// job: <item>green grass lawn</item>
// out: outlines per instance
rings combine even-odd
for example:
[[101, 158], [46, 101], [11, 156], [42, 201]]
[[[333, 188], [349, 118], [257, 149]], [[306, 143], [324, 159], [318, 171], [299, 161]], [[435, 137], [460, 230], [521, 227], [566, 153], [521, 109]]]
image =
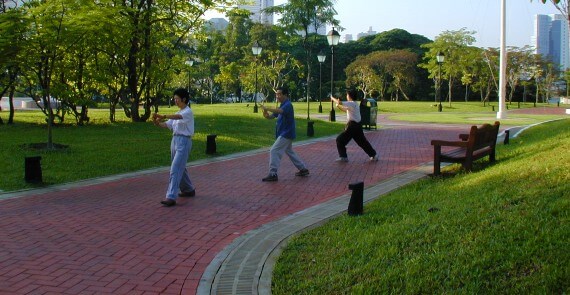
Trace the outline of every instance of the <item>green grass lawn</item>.
[[[379, 113], [387, 114], [391, 120], [397, 120], [413, 122], [441, 123], [448, 124], [473, 124], [479, 125], [495, 121], [498, 108], [497, 103], [491, 103], [495, 108], [495, 112], [488, 104], [484, 107], [480, 102], [454, 102], [450, 108], [448, 103], [444, 103], [442, 112], [437, 112], [437, 105], [432, 102], [379, 102]], [[561, 116], [551, 115], [536, 115], [516, 114], [511, 112], [507, 114], [506, 118], [501, 120], [501, 126], [515, 126], [535, 124], [541, 122], [561, 118]], [[521, 103], [520, 109], [530, 108], [534, 107], [534, 103]], [[519, 103], [507, 104], [510, 110], [519, 110]], [[537, 104], [537, 107], [558, 107], [554, 104]]]
[[[68, 182], [170, 165], [169, 150], [170, 134], [167, 130], [155, 127], [150, 123], [132, 123], [119, 108], [115, 124], [109, 122], [107, 109], [89, 109], [90, 123], [85, 126], [76, 126], [72, 124], [73, 118], [68, 115], [65, 124], [53, 128], [53, 142], [69, 146], [66, 150], [50, 151], [39, 151], [26, 149], [25, 145], [33, 143], [44, 143], [48, 140], [44, 114], [38, 111], [15, 111], [15, 125], [0, 125], [0, 156], [5, 159], [0, 167], [1, 176], [0, 191], [9, 191]], [[223, 155], [270, 146], [273, 142], [275, 121], [263, 119], [261, 112], [253, 114], [253, 103], [238, 103], [234, 104], [192, 104], [196, 119], [196, 129], [190, 161], [211, 157], [205, 154], [207, 134], [217, 134], [217, 155]], [[450, 123], [467, 123], [478, 124], [494, 122], [495, 113], [488, 107], [482, 107], [482, 103], [453, 103], [453, 108], [446, 107], [443, 113], [438, 113], [432, 102], [379, 102], [379, 112], [389, 114], [392, 118], [412, 121]], [[311, 102], [309, 115], [314, 121], [315, 138], [339, 133], [343, 128], [340, 122], [332, 123], [327, 121], [331, 102], [322, 102], [323, 113], [318, 113], [318, 102]], [[28, 184], [24, 182], [24, 157], [42, 155], [42, 168], [44, 183], [40, 185]], [[307, 140], [307, 103], [294, 103], [297, 119], [297, 140]], [[516, 125], [530, 124], [555, 118], [557, 116], [530, 116], [526, 119], [509, 118], [501, 126], [508, 126], [513, 120], [517, 120]], [[160, 107], [161, 113], [173, 113], [177, 111], [177, 107]], [[8, 112], [2, 111], [0, 114], [6, 121]], [[485, 118], [481, 120], [466, 120], [467, 117]], [[337, 119], [346, 116], [337, 110]], [[531, 103], [520, 107], [532, 107]]]
[[455, 164], [446, 171], [453, 172], [452, 176], [423, 179], [380, 198], [366, 205], [362, 216], [354, 217], [344, 215], [292, 239], [280, 257], [274, 271], [272, 294], [439, 294], [453, 293], [468, 294], [564, 294], [570, 291], [570, 118], [533, 127], [511, 141], [511, 145], [498, 145], [498, 162], [493, 165], [478, 161], [473, 173], [461, 172]]
[[[451, 170], [459, 173], [453, 177], [424, 179], [390, 194], [366, 206], [364, 215], [359, 217], [342, 216], [321, 227], [292, 240], [277, 264], [273, 281], [273, 294], [311, 293], [316, 294], [440, 293], [568, 293], [570, 289], [570, 195], [570, 157], [568, 151], [570, 144], [570, 119], [536, 126], [506, 146], [499, 145], [497, 164], [490, 166], [477, 164], [474, 173], [460, 173], [455, 165]], [[69, 146], [66, 150], [38, 151], [26, 149], [28, 143], [46, 143], [47, 135], [44, 115], [37, 111], [18, 111], [15, 116], [15, 125], [0, 125], [0, 154], [2, 158], [0, 190], [7, 191], [36, 187], [24, 182], [24, 157], [42, 155], [44, 186], [169, 165], [170, 132], [147, 123], [131, 123], [119, 110], [116, 124], [108, 121], [108, 111], [94, 109], [90, 111], [91, 123], [86, 126], [63, 125], [53, 128], [53, 142]], [[217, 105], [192, 105], [196, 118], [196, 134], [190, 161], [210, 157], [205, 154], [206, 135], [217, 134], [217, 154], [224, 155], [268, 146], [273, 142], [275, 122], [253, 113], [251, 104], [221, 104]], [[379, 111], [410, 120], [433, 122], [465, 123], [465, 116], [488, 116], [494, 122], [494, 113], [476, 103], [454, 103], [454, 108], [446, 108], [439, 114], [433, 104], [417, 102], [380, 102]], [[298, 141], [306, 139], [306, 103], [296, 103]], [[316, 120], [315, 137], [340, 133], [342, 124]], [[317, 114], [318, 103], [312, 103], [310, 113], [313, 119]], [[547, 118], [530, 116], [525, 122], [533, 123]], [[176, 108], [162, 107], [160, 113], [174, 113]], [[323, 103], [323, 117], [329, 113], [328, 105]], [[7, 115], [5, 111], [0, 114], [5, 120]]]
[[[0, 191], [9, 191], [64, 183], [96, 177], [111, 175], [170, 165], [170, 143], [171, 133], [168, 129], [159, 128], [150, 123], [132, 123], [118, 110], [116, 123], [109, 123], [107, 109], [93, 109], [88, 112], [91, 118], [90, 125], [78, 126], [65, 124], [53, 128], [53, 142], [69, 146], [66, 150], [42, 151], [26, 149], [25, 145], [32, 143], [47, 143], [47, 128], [43, 114], [38, 111], [17, 111], [15, 115], [15, 125], [0, 125], [0, 157], [4, 159], [0, 169], [1, 176]], [[261, 111], [254, 115], [252, 107], [245, 104], [220, 104], [216, 105], [192, 105], [195, 115], [196, 134], [194, 138], [190, 161], [211, 157], [206, 154], [206, 135], [217, 134], [217, 156], [230, 154], [269, 146], [273, 143], [276, 121], [263, 118]], [[24, 181], [24, 158], [37, 155], [42, 157], [41, 163], [44, 183], [40, 185], [28, 184]], [[315, 137], [325, 136], [339, 133], [342, 129], [341, 123], [331, 123], [324, 121], [314, 122]], [[297, 140], [307, 140], [307, 119], [297, 118]], [[160, 109], [160, 113], [173, 113], [177, 111], [176, 107], [165, 107]], [[69, 116], [65, 121], [74, 121]]]

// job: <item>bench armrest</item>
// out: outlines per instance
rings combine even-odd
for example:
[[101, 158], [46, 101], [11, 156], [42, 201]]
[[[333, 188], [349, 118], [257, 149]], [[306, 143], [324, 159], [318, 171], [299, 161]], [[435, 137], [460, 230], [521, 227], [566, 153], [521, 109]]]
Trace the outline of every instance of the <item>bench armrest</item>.
[[431, 143], [431, 145], [438, 146], [450, 146], [461, 147], [465, 147], [467, 146], [467, 142], [465, 141], [452, 141], [436, 140], [432, 140]]

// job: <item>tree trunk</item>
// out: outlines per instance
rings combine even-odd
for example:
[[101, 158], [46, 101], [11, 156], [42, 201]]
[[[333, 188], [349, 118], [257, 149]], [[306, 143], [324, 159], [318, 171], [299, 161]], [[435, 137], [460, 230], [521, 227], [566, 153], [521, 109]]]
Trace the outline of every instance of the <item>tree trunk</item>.
[[449, 107], [453, 106], [452, 105], [451, 103], [452, 101], [452, 80], [450, 77], [448, 84], [448, 91]]
[[14, 114], [15, 110], [14, 109], [14, 105], [13, 100], [15, 92], [15, 87], [13, 84], [10, 88], [9, 93], [9, 115], [8, 124], [10, 125], [14, 123]]

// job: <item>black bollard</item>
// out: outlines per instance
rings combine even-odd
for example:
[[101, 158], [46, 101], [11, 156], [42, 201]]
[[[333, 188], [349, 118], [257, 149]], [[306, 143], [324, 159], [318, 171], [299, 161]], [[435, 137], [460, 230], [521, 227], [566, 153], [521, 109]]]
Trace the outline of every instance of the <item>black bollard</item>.
[[314, 135], [314, 121], [308, 121], [307, 124], [308, 124], [307, 127], [307, 136], [309, 137], [313, 137]]
[[504, 144], [509, 144], [510, 130], [505, 130]]
[[492, 111], [494, 112], [495, 111], [495, 107], [493, 105], [492, 107]]
[[206, 154], [215, 154], [216, 152], [216, 142], [215, 140], [217, 136], [218, 135], [212, 134], [208, 135], [207, 134], [207, 139]]
[[353, 191], [352, 192], [351, 197], [349, 202], [348, 211], [348, 215], [354, 216], [357, 215], [362, 215], [363, 213], [363, 193], [364, 183], [362, 182], [359, 182], [355, 183], [349, 184], [348, 188]]
[[42, 181], [41, 157], [42, 156], [35, 156], [33, 157], [26, 157], [25, 160], [25, 181], [29, 183], [41, 183]]

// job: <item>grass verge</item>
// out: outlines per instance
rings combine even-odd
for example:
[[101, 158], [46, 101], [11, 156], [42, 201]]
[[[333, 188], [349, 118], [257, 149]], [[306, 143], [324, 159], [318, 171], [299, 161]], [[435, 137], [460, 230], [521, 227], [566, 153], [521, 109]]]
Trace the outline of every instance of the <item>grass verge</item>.
[[293, 238], [288, 244], [275, 267], [272, 285], [272, 294], [386, 294], [455, 293], [478, 294], [495, 293], [514, 294], [521, 293], [564, 294], [570, 291], [570, 195], [570, 120], [566, 119], [534, 127], [511, 141], [510, 145], [498, 145], [498, 162], [494, 165], [477, 166], [472, 173], [457, 172], [453, 177], [424, 179], [389, 194], [367, 205], [364, 215], [357, 217], [341, 216], [320, 227]]

